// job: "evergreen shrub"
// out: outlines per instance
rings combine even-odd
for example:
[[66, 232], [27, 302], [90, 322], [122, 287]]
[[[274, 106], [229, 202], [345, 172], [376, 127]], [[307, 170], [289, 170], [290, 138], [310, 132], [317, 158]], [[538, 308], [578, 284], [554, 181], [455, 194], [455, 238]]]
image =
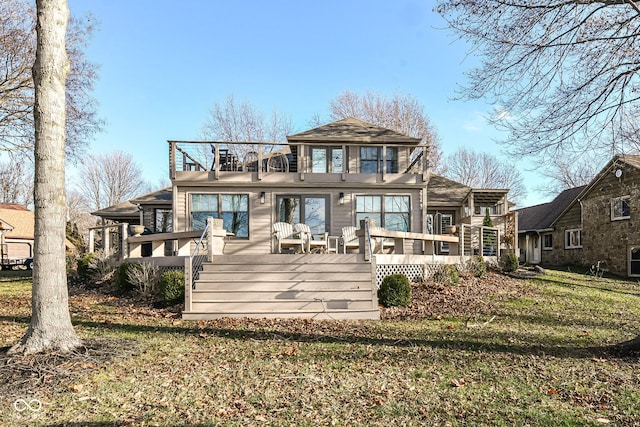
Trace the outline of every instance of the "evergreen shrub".
[[399, 306], [406, 306], [410, 303], [411, 297], [411, 284], [406, 276], [402, 274], [393, 274], [384, 278], [378, 292], [378, 300], [384, 307]]

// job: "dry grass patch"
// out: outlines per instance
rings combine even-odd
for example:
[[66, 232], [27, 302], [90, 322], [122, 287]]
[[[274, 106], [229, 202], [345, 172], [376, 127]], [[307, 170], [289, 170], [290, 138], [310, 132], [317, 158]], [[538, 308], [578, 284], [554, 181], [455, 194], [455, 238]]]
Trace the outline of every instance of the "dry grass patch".
[[[96, 289], [77, 288], [71, 291], [72, 314], [77, 331], [85, 340], [86, 348], [76, 354], [19, 360], [5, 357], [0, 360], [0, 375], [14, 378], [0, 385], [0, 425], [367, 425], [640, 425], [640, 377], [636, 358], [615, 358], [597, 348], [633, 336], [640, 328], [637, 290], [631, 282], [591, 280], [585, 276], [551, 272], [535, 281], [509, 279], [491, 273], [485, 280], [464, 281], [456, 287], [415, 286], [413, 303], [406, 309], [384, 310], [382, 321], [341, 321], [225, 319], [190, 323], [179, 318], [179, 307], [155, 308], [142, 301], [117, 298]], [[0, 347], [15, 343], [27, 326], [29, 285], [9, 289], [0, 284]], [[39, 399], [42, 410], [18, 412], [12, 406], [18, 393], [25, 400]], [[17, 372], [27, 373], [24, 389], [16, 389]]]

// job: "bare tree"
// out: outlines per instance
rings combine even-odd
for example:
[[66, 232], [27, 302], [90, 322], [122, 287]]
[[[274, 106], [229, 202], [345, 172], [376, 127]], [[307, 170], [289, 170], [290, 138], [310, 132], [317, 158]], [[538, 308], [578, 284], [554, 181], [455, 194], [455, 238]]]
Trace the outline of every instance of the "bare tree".
[[35, 145], [34, 149], [35, 167], [35, 233], [32, 299], [32, 315], [29, 328], [18, 344], [11, 348], [10, 353], [35, 353], [49, 350], [58, 351], [69, 351], [81, 345], [71, 322], [68, 303], [65, 250], [65, 233], [66, 217], [65, 194], [65, 83], [70, 67], [65, 48], [65, 34], [69, 13], [66, 0], [37, 0], [37, 37], [36, 58], [33, 68], [33, 78], [35, 85], [34, 117], [35, 121]]
[[[210, 110], [202, 130], [203, 137], [209, 140], [225, 142], [286, 142], [286, 136], [292, 133], [293, 127], [291, 118], [274, 110], [268, 118], [247, 101], [237, 103], [232, 94], [222, 103], [216, 102]], [[249, 152], [258, 152], [258, 145], [250, 144], [229, 147], [242, 161]], [[208, 164], [212, 163], [213, 154], [210, 149], [199, 154]], [[262, 148], [266, 153], [278, 148], [278, 146], [265, 145]], [[200, 150], [205, 150], [204, 145], [199, 145]]]
[[[31, 70], [36, 54], [35, 11], [28, 0], [3, 0], [0, 4], [0, 78], [0, 150], [22, 150], [30, 155], [34, 144], [33, 127], [34, 85]], [[90, 95], [96, 76], [96, 66], [87, 60], [84, 54], [84, 49], [93, 29], [89, 20], [78, 21], [73, 19], [68, 28], [67, 39], [68, 54], [71, 60], [70, 71], [66, 85], [67, 133], [67, 152], [72, 155], [81, 152], [89, 138], [102, 127], [102, 121], [98, 118], [96, 101]]]
[[[372, 92], [367, 92], [363, 95], [351, 92], [345, 91], [330, 102], [330, 120], [337, 120], [349, 117], [355, 117], [373, 124], [387, 128], [417, 138], [421, 138], [422, 143], [429, 146], [429, 164], [433, 170], [438, 171], [440, 166], [442, 154], [438, 137], [434, 127], [431, 123], [422, 106], [416, 99], [408, 95], [395, 95], [391, 98]], [[312, 119], [320, 124], [319, 115]]]
[[117, 204], [150, 191], [148, 183], [142, 178], [143, 174], [140, 167], [136, 164], [130, 154], [118, 150], [107, 154], [93, 155], [87, 157], [79, 169], [80, 179], [76, 189], [84, 198], [89, 209], [96, 210]]
[[523, 199], [527, 193], [523, 176], [513, 163], [501, 161], [497, 158], [487, 153], [480, 153], [464, 148], [460, 148], [454, 153], [446, 156], [445, 162], [447, 167], [443, 175], [448, 178], [474, 188], [487, 189], [509, 189], [509, 197], [510, 201], [517, 203]]
[[29, 206], [33, 205], [33, 172], [31, 160], [25, 155], [21, 155], [17, 152], [12, 152], [4, 160], [0, 160], [0, 203], [8, 203], [19, 204]]
[[592, 153], [581, 156], [572, 158], [560, 157], [554, 159], [550, 159], [540, 170], [550, 181], [543, 186], [537, 187], [536, 190], [549, 196], [555, 196], [564, 190], [588, 184], [595, 176], [609, 159]]
[[577, 0], [559, 1], [537, 0], [438, 0], [436, 10], [460, 38], [468, 42], [473, 56], [480, 58], [481, 64], [468, 73], [469, 83], [459, 93], [463, 99], [486, 98], [500, 106], [493, 122], [509, 130], [508, 143], [513, 153], [535, 156], [540, 161], [558, 157], [569, 157], [588, 151], [610, 157], [612, 153], [637, 149], [637, 141], [626, 139], [627, 128], [636, 122], [640, 106], [639, 78], [640, 64], [640, 9], [634, 0]]

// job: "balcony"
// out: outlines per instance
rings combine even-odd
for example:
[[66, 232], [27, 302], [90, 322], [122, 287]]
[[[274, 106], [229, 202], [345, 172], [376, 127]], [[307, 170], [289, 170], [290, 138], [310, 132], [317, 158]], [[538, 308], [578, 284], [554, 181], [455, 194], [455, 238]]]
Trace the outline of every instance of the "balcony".
[[427, 147], [422, 145], [382, 144], [364, 144], [360, 142], [345, 142], [329, 144], [248, 143], [189, 141], [169, 141], [171, 180], [201, 182], [216, 180], [228, 180], [236, 183], [262, 181], [283, 182], [283, 174], [293, 175], [285, 180], [316, 182], [329, 184], [342, 182], [367, 183], [375, 184], [385, 182], [411, 185], [425, 182], [427, 167]]

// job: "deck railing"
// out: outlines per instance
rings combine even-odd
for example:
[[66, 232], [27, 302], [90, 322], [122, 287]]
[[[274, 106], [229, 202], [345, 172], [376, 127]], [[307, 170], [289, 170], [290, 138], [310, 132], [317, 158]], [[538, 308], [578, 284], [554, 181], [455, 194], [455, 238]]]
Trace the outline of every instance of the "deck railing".
[[[259, 176], [263, 173], [272, 172], [283, 172], [314, 173], [309, 146], [299, 145], [290, 146], [287, 142], [233, 142], [211, 141], [173, 141], [169, 141], [170, 167], [171, 178], [174, 179], [177, 172], [213, 172], [215, 176], [222, 172], [248, 173], [257, 172]], [[428, 147], [424, 145], [407, 145], [393, 144], [393, 147], [398, 149], [398, 157], [393, 159], [386, 159], [386, 144], [367, 144], [367, 146], [380, 148], [382, 153], [382, 159], [377, 159], [383, 164], [388, 164], [396, 163], [396, 173], [405, 174], [426, 173], [428, 160]], [[354, 142], [342, 144], [344, 159], [341, 170], [336, 170], [331, 173], [355, 173], [349, 169], [348, 159], [354, 154], [348, 154], [346, 149], [357, 150], [361, 143]]]

